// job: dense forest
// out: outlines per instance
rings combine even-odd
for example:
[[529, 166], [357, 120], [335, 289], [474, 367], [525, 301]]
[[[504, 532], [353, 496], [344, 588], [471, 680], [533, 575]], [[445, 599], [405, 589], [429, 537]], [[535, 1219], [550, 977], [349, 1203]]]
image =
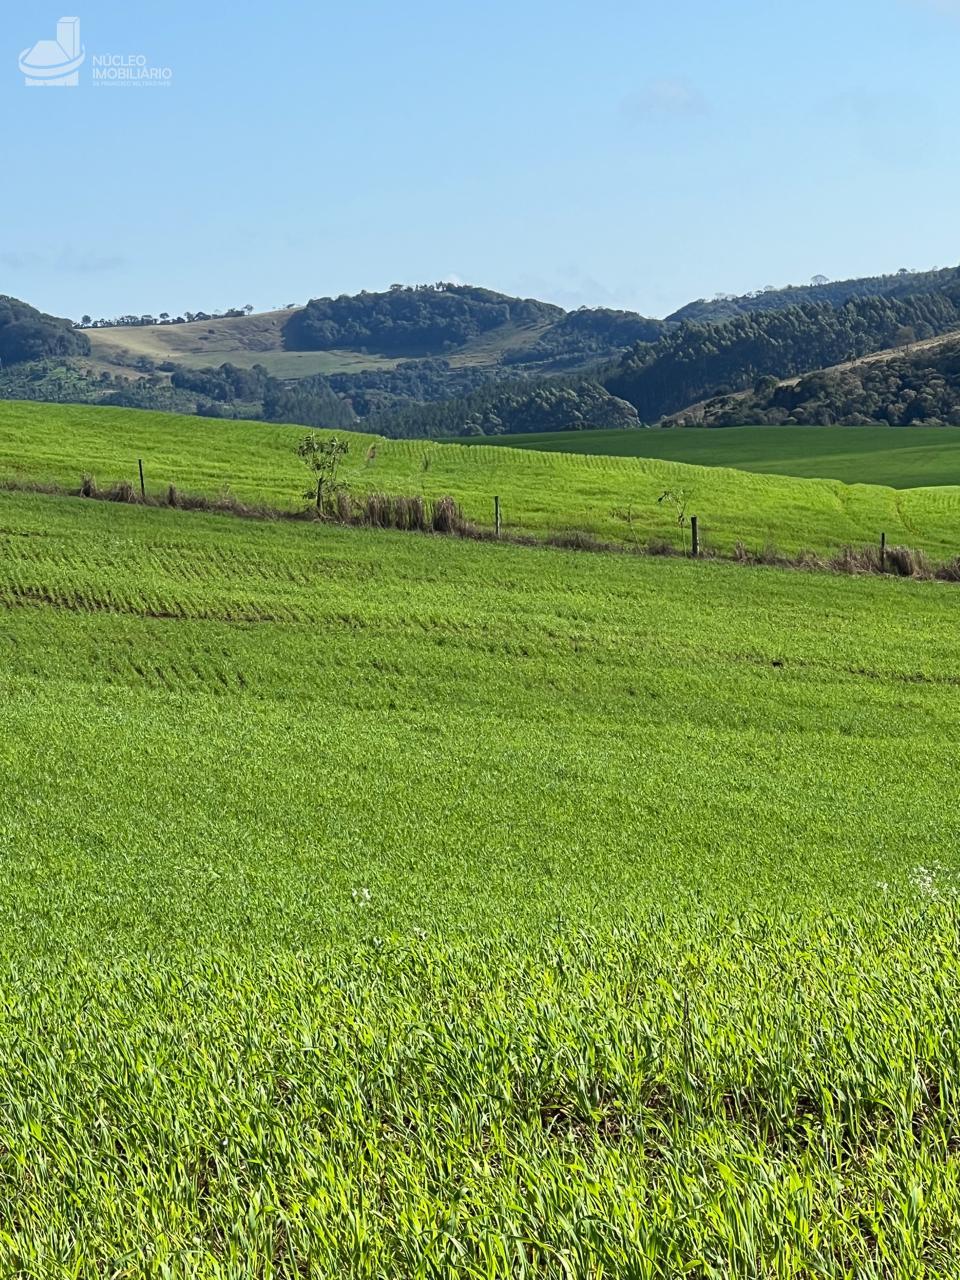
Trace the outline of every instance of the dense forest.
[[703, 408], [702, 421], [710, 427], [745, 424], [864, 425], [875, 423], [906, 426], [918, 423], [960, 425], [960, 341], [947, 343], [895, 357], [866, 361], [849, 368], [817, 371], [790, 385], [781, 385], [776, 378], [762, 378], [751, 394], [711, 401]]
[[594, 309], [582, 308], [566, 315], [548, 328], [533, 345], [508, 351], [504, 355], [505, 365], [522, 365], [531, 368], [539, 365], [557, 369], [608, 360], [618, 349], [625, 350], [639, 343], [655, 343], [671, 330], [672, 326], [660, 320], [650, 319], [631, 312], [598, 308]]
[[328, 375], [329, 386], [338, 394], [349, 400], [355, 413], [361, 418], [388, 412], [416, 403], [423, 403], [465, 396], [495, 380], [498, 371], [472, 365], [454, 367], [447, 359], [431, 358], [422, 360], [401, 362], [394, 369], [377, 369]]
[[960, 307], [945, 291], [900, 298], [875, 297], [848, 302], [839, 308], [810, 304], [770, 313], [754, 312], [716, 326], [684, 325], [653, 346], [638, 346], [601, 379], [612, 393], [630, 401], [643, 419], [650, 422], [701, 400], [752, 388], [763, 375], [786, 378], [936, 335], [960, 326]]
[[8, 296], [0, 296], [0, 365], [6, 366], [53, 356], [67, 356], [89, 354], [89, 341], [84, 334], [77, 332], [71, 321], [47, 315], [19, 300]]
[[286, 383], [272, 376], [259, 364], [248, 370], [226, 363], [219, 367], [196, 370], [178, 369], [170, 376], [173, 387], [195, 392], [201, 399], [196, 411], [207, 416], [233, 416], [261, 417], [266, 421], [299, 423], [315, 427], [348, 428], [355, 425], [355, 416], [348, 402], [337, 396], [327, 379], [319, 375]]
[[284, 344], [290, 350], [356, 349], [392, 356], [428, 356], [452, 352], [478, 336], [506, 325], [522, 326], [558, 320], [565, 314], [561, 308], [537, 301], [516, 299], [477, 287], [441, 283], [433, 286], [404, 287], [396, 284], [386, 293], [370, 293], [312, 300], [288, 319], [284, 328]]
[[369, 430], [386, 436], [406, 438], [519, 434], [548, 431], [600, 428], [615, 429], [641, 426], [636, 412], [630, 404], [613, 396], [597, 383], [589, 380], [570, 382], [560, 379], [547, 379], [537, 382], [519, 381], [494, 384], [460, 399], [424, 405], [415, 405], [370, 419], [366, 425]]

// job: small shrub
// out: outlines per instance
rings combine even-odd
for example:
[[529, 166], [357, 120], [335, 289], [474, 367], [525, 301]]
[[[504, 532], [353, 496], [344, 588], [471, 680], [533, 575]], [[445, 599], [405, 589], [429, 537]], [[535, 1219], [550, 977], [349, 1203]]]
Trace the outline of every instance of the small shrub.
[[931, 576], [931, 568], [925, 553], [921, 550], [901, 546], [887, 547], [886, 556], [886, 564], [887, 570], [901, 577], [916, 577], [927, 578]]
[[549, 536], [546, 540], [547, 545], [563, 549], [597, 552], [607, 550], [611, 551], [619, 549], [592, 536], [581, 531], [573, 530]]
[[354, 514], [353, 503], [348, 493], [341, 488], [335, 494], [332, 504], [334, 518], [341, 524], [353, 524]]
[[436, 500], [433, 505], [431, 525], [433, 531], [440, 533], [454, 533], [462, 529], [465, 523], [463, 516], [456, 502], [452, 497], [445, 496]]
[[129, 481], [124, 480], [116, 482], [107, 495], [107, 499], [114, 502], [130, 504], [136, 504], [139, 500], [137, 493], [134, 487]]

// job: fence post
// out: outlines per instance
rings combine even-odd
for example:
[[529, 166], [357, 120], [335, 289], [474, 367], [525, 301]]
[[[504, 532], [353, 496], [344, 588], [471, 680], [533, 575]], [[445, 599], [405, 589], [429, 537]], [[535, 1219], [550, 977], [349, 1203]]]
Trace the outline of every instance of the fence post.
[[881, 532], [880, 549], [880, 571], [885, 573], [886, 545], [886, 532]]
[[498, 540], [501, 536], [502, 524], [501, 505], [500, 496], [495, 496], [494, 501], [495, 527], [495, 533]]
[[700, 551], [699, 528], [699, 524], [698, 517], [695, 515], [691, 517], [691, 554], [692, 558], [699, 558]]
[[145, 485], [143, 465], [142, 459], [138, 459], [139, 472], [141, 496], [145, 501]]

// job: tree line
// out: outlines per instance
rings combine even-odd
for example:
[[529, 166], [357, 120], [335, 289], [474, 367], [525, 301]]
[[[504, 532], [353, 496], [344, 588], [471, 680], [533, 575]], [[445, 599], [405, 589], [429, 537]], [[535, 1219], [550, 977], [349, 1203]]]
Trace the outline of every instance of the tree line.
[[409, 438], [437, 438], [455, 436], [507, 435], [596, 428], [623, 429], [641, 426], [635, 409], [625, 401], [613, 396], [597, 382], [590, 380], [571, 381], [555, 378], [536, 381], [503, 382], [489, 385], [459, 399], [423, 405], [413, 405], [369, 419], [365, 425], [370, 431], [390, 437]]
[[95, 319], [86, 313], [74, 326], [78, 329], [94, 329], [124, 327], [144, 327], [173, 325], [230, 318], [242, 318], [252, 313], [254, 309], [252, 304], [247, 304], [242, 308], [230, 308], [225, 311], [199, 312], [186, 311], [182, 314], [176, 315], [166, 312], [159, 313], [156, 317], [148, 313], [139, 315], [127, 314], [112, 318], [101, 318]]

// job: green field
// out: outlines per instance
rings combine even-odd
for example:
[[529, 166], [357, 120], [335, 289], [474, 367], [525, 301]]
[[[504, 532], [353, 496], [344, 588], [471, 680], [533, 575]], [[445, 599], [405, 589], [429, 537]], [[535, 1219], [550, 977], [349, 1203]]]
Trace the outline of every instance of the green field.
[[[937, 558], [954, 557], [960, 549], [960, 486], [905, 489], [785, 477], [651, 459], [576, 455], [416, 441], [390, 441], [350, 433], [351, 450], [345, 474], [354, 489], [455, 497], [474, 521], [490, 525], [495, 494], [502, 499], [507, 530], [540, 534], [576, 529], [625, 542], [677, 537], [668, 509], [656, 502], [665, 489], [685, 488], [690, 494], [690, 512], [699, 515], [707, 544], [729, 551], [739, 541], [756, 550], [773, 543], [785, 552], [831, 550], [846, 544], [875, 544], [882, 530], [891, 542], [924, 548]], [[210, 420], [130, 410], [4, 402], [0, 404], [0, 479], [49, 480], [77, 488], [84, 473], [93, 473], [103, 485], [119, 478], [137, 479], [137, 458], [143, 458], [149, 485], [159, 494], [172, 482], [184, 490], [214, 494], [227, 487], [242, 498], [262, 499], [281, 507], [300, 506], [307, 477], [294, 452], [305, 428]]]
[[[490, 438], [481, 443], [524, 449], [658, 459], [708, 466], [732, 467], [752, 472], [838, 480], [850, 484], [875, 484], [900, 489], [960, 484], [960, 428], [848, 427], [785, 427], [689, 428], [662, 430], [560, 432]], [[476, 443], [475, 437], [461, 443]]]
[[477, 1277], [953, 1277], [960, 1252], [960, 911], [960, 820], [954, 800], [960, 720], [957, 589], [937, 584], [571, 553], [301, 524], [264, 523], [39, 495], [0, 494], [0, 1275], [39, 1277]]

